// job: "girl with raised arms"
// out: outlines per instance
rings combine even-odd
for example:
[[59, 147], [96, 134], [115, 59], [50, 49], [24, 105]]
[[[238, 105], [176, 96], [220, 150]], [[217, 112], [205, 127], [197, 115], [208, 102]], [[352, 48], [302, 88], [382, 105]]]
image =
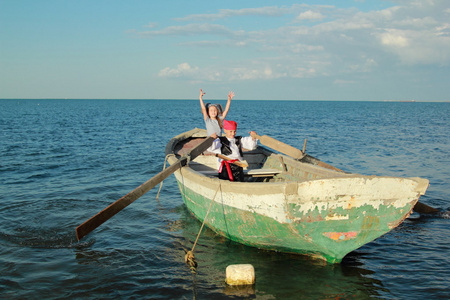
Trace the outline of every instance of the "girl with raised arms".
[[201, 109], [204, 119], [207, 132], [207, 136], [211, 136], [214, 132], [218, 136], [222, 136], [223, 121], [228, 113], [229, 109], [230, 109], [231, 101], [234, 96], [234, 92], [230, 91], [228, 95], [228, 98], [225, 110], [223, 110], [221, 104], [216, 104], [204, 103], [203, 98], [205, 93], [201, 88], [199, 97]]

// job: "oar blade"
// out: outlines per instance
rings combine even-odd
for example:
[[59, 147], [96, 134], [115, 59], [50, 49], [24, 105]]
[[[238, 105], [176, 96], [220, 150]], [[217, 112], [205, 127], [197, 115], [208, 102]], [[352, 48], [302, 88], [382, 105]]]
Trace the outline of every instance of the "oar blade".
[[79, 240], [91, 232], [130, 204], [154, 187], [178, 169], [185, 165], [189, 159], [192, 160], [205, 151], [212, 143], [214, 139], [212, 137], [208, 137], [201, 143], [191, 150], [187, 155], [182, 157], [176, 162], [147, 181], [135, 189], [113, 203], [77, 227], [76, 232], [77, 239]]
[[431, 207], [423, 203], [419, 202], [417, 202], [413, 209], [416, 212], [423, 214], [435, 214], [440, 212], [438, 209]]
[[182, 166], [182, 159], [185, 163], [186, 158], [182, 158], [179, 162], [170, 166], [170, 167], [159, 173], [140, 186], [135, 189], [116, 201], [80, 225], [76, 229], [76, 235], [78, 240], [79, 240], [91, 232], [140, 197], [158, 184]]
[[263, 145], [264, 145], [282, 153], [291, 157], [295, 159], [300, 159], [304, 157], [304, 153], [300, 150], [294, 147], [284, 143], [266, 135], [261, 136], [257, 135], [257, 137]]

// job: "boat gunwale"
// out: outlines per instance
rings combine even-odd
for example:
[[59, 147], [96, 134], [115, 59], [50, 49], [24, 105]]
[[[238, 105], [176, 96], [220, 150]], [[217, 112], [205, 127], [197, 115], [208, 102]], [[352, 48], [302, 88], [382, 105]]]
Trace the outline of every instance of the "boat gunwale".
[[[306, 168], [328, 175], [323, 177], [310, 179], [289, 180], [273, 182], [233, 182], [225, 180], [221, 180], [217, 177], [210, 177], [205, 174], [190, 167], [189, 162], [181, 169], [184, 171], [188, 171], [197, 178], [206, 178], [212, 180], [209, 182], [219, 182], [223, 185], [246, 185], [246, 188], [253, 186], [260, 188], [263, 186], [270, 186], [274, 187], [279, 186], [283, 186], [294, 183], [300, 184], [304, 182], [344, 178], [348, 179], [357, 178], [369, 179], [378, 178], [386, 178], [410, 180], [417, 182], [417, 191], [420, 195], [424, 194], [429, 184], [427, 179], [416, 177], [404, 177], [380, 175], [364, 175], [356, 173], [348, 173], [334, 170], [310, 163], [297, 160], [284, 154], [280, 154], [258, 145], [258, 148], [262, 154], [268, 156], [272, 154], [280, 156], [290, 164], [299, 169]], [[165, 150], [167, 161], [171, 164], [175, 163], [180, 156], [181, 155], [175, 153], [175, 149], [176, 145], [184, 140], [199, 138], [206, 138], [206, 130], [198, 128], [193, 129], [180, 134], [172, 138], [168, 143]]]

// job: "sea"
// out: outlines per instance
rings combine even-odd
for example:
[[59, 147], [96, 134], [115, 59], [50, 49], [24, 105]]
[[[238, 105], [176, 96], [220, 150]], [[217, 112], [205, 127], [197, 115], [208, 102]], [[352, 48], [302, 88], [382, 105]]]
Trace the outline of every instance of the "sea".
[[[78, 242], [74, 228], [164, 169], [165, 146], [172, 137], [195, 127], [203, 128], [204, 124], [198, 100], [126, 100], [12, 99], [0, 101], [0, 298], [5, 299], [450, 299], [450, 102], [271, 101], [249, 100], [233, 100], [227, 119], [238, 122], [238, 135], [247, 135], [250, 130], [270, 136], [300, 149], [306, 144], [306, 153], [343, 170], [361, 174], [427, 178], [430, 182], [429, 188], [420, 201], [439, 210], [437, 214], [413, 214], [394, 230], [348, 254], [340, 264], [329, 264], [303, 256], [266, 251], [232, 242], [205, 228], [200, 232], [201, 224], [185, 208], [173, 175], [165, 179], [158, 196], [158, 185]], [[226, 286], [225, 267], [235, 264], [253, 264], [257, 281], [254, 285], [239, 287]], [[184, 261], [185, 251], [192, 248], [200, 231], [194, 254], [199, 267], [194, 273]], [[225, 101], [210, 101], [225, 105]]]

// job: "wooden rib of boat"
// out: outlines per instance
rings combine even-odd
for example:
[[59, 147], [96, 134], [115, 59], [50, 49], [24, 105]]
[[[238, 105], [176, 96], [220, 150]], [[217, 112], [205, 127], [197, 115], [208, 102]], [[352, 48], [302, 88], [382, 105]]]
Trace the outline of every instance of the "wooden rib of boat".
[[[384, 176], [369, 176], [347, 173], [324, 163], [308, 155], [299, 160], [277, 153], [259, 145], [256, 150], [244, 152], [244, 158], [249, 165], [245, 182], [234, 182], [217, 179], [217, 158], [207, 153], [199, 156], [174, 173], [185, 205], [192, 214], [215, 232], [232, 240], [246, 245], [269, 250], [307, 255], [325, 260], [331, 263], [338, 263], [350, 252], [390, 231], [404, 221], [410, 214], [419, 197], [425, 193], [429, 183], [427, 179], [417, 178], [404, 178]], [[206, 131], [196, 128], [172, 138], [165, 149], [169, 164], [175, 163], [180, 156], [186, 153], [206, 137]]]

